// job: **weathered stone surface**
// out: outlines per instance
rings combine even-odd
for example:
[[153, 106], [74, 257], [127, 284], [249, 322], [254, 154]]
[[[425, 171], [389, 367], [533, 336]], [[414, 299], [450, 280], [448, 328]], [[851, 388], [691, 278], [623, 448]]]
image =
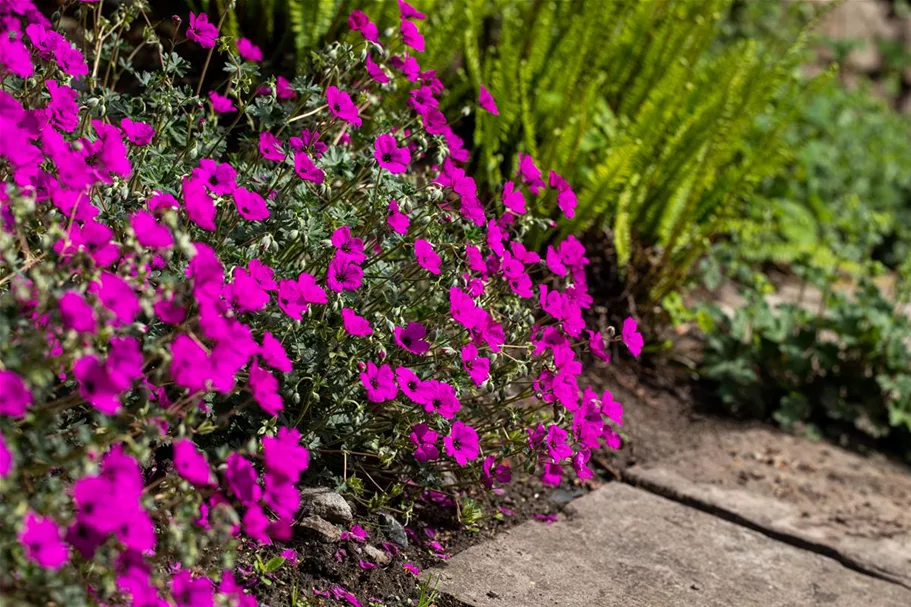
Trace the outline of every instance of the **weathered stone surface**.
[[315, 487], [317, 488], [305, 488], [301, 490], [301, 508], [304, 513], [320, 517], [329, 521], [341, 524], [350, 523], [353, 519], [353, 513], [350, 506], [343, 496], [327, 489]]
[[852, 571], [832, 559], [779, 542], [758, 533], [697, 510], [620, 483], [611, 483], [568, 505], [567, 517], [550, 526], [533, 521], [455, 555], [446, 567], [431, 570], [427, 575], [440, 575], [439, 590], [470, 607], [644, 607], [677, 605], [715, 607], [783, 607], [804, 606], [853, 607], [864, 605], [883, 607], [906, 607], [911, 604], [911, 592], [901, 586]]
[[644, 468], [636, 465], [623, 473], [632, 484], [639, 484], [675, 499], [689, 500], [709, 509], [736, 515], [753, 525], [832, 551], [841, 560], [885, 576], [911, 588], [911, 536], [899, 532], [892, 537], [870, 537], [857, 533], [852, 533], [836, 521], [819, 521], [794, 504], [768, 496], [741, 489], [725, 487], [689, 480], [678, 472], [659, 466]]
[[899, 37], [899, 26], [889, 19], [889, 8], [886, 2], [848, 1], [838, 6], [825, 18], [819, 28], [820, 33], [835, 40], [848, 40], [860, 42], [861, 46], [852, 50], [846, 59], [847, 65], [852, 69], [864, 72], [874, 71], [882, 65], [882, 55], [878, 47], [877, 41], [895, 39]]
[[379, 565], [388, 565], [391, 561], [391, 557], [388, 552], [371, 545], [366, 545], [363, 549], [366, 556], [373, 562]]
[[340, 541], [341, 530], [331, 523], [317, 516], [306, 516], [296, 522], [295, 533], [303, 532], [309, 534], [326, 543], [334, 543]]

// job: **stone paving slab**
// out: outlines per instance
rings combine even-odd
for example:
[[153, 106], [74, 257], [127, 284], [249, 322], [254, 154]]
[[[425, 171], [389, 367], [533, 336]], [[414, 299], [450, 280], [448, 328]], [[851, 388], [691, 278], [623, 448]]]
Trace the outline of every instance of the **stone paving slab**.
[[729, 515], [752, 526], [766, 530], [798, 545], [806, 544], [851, 566], [875, 573], [911, 589], [911, 535], [897, 532], [891, 537], [874, 537], [852, 532], [851, 528], [812, 516], [802, 508], [792, 503], [753, 491], [715, 485], [710, 483], [690, 480], [677, 471], [659, 465], [646, 467], [635, 466], [624, 471], [623, 476], [629, 482], [678, 501], [689, 503], [722, 516]]
[[759, 533], [698, 510], [621, 483], [611, 483], [567, 505], [565, 517], [550, 526], [533, 520], [455, 555], [446, 566], [429, 571], [427, 575], [439, 577], [439, 590], [459, 603], [473, 607], [652, 607], [675, 606], [716, 607], [790, 607], [807, 606], [848, 607], [908, 607], [911, 603], [911, 591], [899, 585], [853, 571], [830, 558], [777, 541]]

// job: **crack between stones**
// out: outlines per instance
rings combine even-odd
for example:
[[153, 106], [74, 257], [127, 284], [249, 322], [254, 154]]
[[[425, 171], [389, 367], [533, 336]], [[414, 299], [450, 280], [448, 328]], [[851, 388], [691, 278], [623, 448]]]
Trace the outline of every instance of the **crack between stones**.
[[664, 498], [760, 533], [771, 539], [787, 544], [799, 549], [811, 552], [833, 559], [852, 571], [906, 588], [911, 590], [911, 585], [887, 572], [876, 569], [832, 547], [789, 533], [773, 529], [734, 512], [713, 504], [707, 503], [699, 499], [646, 480], [632, 477], [622, 470], [619, 478], [621, 482]]

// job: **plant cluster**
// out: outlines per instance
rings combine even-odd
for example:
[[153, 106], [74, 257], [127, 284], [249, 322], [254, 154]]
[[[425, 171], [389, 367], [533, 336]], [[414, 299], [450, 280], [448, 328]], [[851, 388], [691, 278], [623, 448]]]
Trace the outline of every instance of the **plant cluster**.
[[710, 306], [701, 320], [707, 333], [707, 344], [701, 374], [714, 384], [723, 403], [736, 413], [772, 418], [787, 429], [801, 428], [813, 434], [842, 434], [847, 430], [864, 433], [876, 439], [888, 438], [893, 445], [906, 449], [911, 428], [911, 325], [904, 302], [887, 299], [873, 280], [862, 279], [852, 292], [824, 290], [821, 307], [793, 304], [771, 305], [762, 289], [747, 291], [747, 304], [727, 316], [718, 306]]
[[[470, 154], [440, 107], [446, 89], [433, 71], [420, 68], [423, 15], [402, 1], [399, 28], [388, 38], [359, 10], [349, 16], [352, 44], [338, 43], [314, 55], [308, 74], [292, 79], [263, 75], [261, 50], [250, 41], [222, 35], [224, 20], [193, 13], [164, 30], [150, 20], [144, 2], [70, 3], [67, 23], [83, 24], [66, 36], [27, 0], [0, 3], [0, 178], [0, 571], [3, 602], [201, 606], [256, 604], [233, 574], [237, 548], [286, 539], [299, 506], [299, 481], [334, 482], [367, 505], [438, 487], [445, 472], [491, 486], [509, 481], [511, 464], [523, 465], [554, 485], [570, 470], [588, 479], [591, 449], [619, 446], [620, 403], [579, 385], [583, 350], [607, 361], [611, 342], [622, 342], [637, 357], [644, 344], [631, 317], [617, 337], [587, 330], [582, 312], [593, 303], [587, 292], [585, 250], [572, 235], [538, 253], [522, 244], [530, 231], [549, 228], [552, 221], [534, 218], [548, 192], [569, 197], [572, 189], [557, 173], [544, 174], [529, 154], [496, 196], [484, 195], [463, 167]], [[176, 50], [204, 48], [207, 61], [195, 72]], [[225, 61], [221, 78], [205, 79], [215, 53]], [[481, 95], [479, 111], [498, 113], [493, 96]], [[136, 68], [142, 58], [156, 69]]]

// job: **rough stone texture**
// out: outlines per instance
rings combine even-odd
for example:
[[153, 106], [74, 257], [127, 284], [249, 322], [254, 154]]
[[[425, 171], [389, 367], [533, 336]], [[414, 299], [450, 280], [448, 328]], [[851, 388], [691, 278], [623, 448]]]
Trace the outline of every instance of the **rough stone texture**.
[[549, 526], [532, 520], [491, 540], [457, 554], [446, 566], [427, 573], [440, 576], [439, 590], [470, 607], [634, 607], [682, 605], [701, 607], [789, 607], [802, 606], [855, 607], [862, 605], [881, 607], [906, 607], [911, 604], [911, 590], [847, 569], [832, 559], [779, 542], [740, 526], [627, 485], [612, 482], [567, 506], [568, 518]]
[[386, 565], [390, 563], [392, 559], [390, 554], [383, 550], [371, 545], [366, 545], [363, 549], [365, 555], [373, 562], [379, 565]]
[[317, 516], [306, 516], [296, 522], [295, 533], [302, 532], [307, 533], [326, 543], [334, 543], [340, 541], [341, 533], [340, 529], [331, 523]]
[[735, 515], [750, 524], [813, 546], [835, 556], [841, 561], [886, 577], [911, 588], [911, 535], [897, 532], [893, 537], [871, 536], [844, 528], [846, 520], [820, 520], [796, 505], [779, 499], [738, 488], [721, 487], [705, 482], [692, 481], [675, 471], [660, 467], [647, 468], [636, 466], [624, 471], [626, 480], [677, 500], [698, 504], [709, 511]]
[[863, 45], [850, 52], [846, 60], [847, 65], [852, 69], [864, 72], [876, 71], [882, 64], [882, 56], [877, 45], [877, 41], [898, 38], [900, 33], [899, 25], [889, 19], [889, 8], [887, 3], [872, 1], [848, 1], [835, 8], [823, 21], [819, 28], [821, 34], [836, 40], [856, 40]]
[[305, 488], [301, 490], [301, 508], [304, 513], [320, 517], [329, 521], [341, 524], [350, 523], [353, 519], [353, 513], [350, 506], [342, 496], [325, 488]]

